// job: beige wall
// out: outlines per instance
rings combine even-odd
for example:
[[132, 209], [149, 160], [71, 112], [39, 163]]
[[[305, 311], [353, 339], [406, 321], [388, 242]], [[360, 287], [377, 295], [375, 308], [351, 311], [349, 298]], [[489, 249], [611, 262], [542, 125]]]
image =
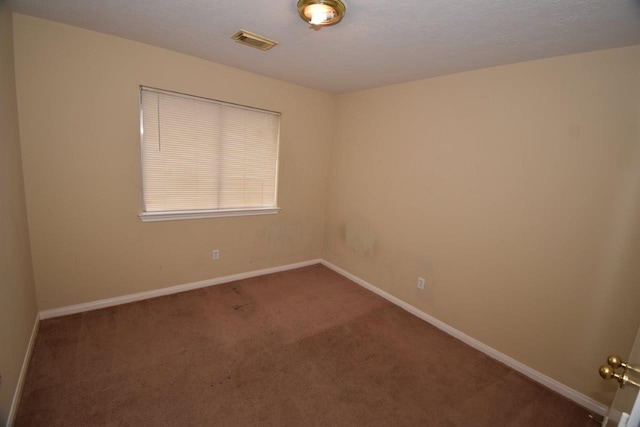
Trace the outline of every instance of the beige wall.
[[[627, 355], [640, 322], [640, 109], [640, 46], [510, 65], [344, 95], [338, 100], [336, 139], [332, 153], [324, 258], [488, 345], [565, 384], [602, 402], [609, 401], [614, 386], [599, 379], [597, 369], [610, 351]], [[427, 278], [427, 288], [420, 292], [416, 286], [418, 275]]]
[[[70, 305], [318, 258], [322, 248], [331, 130], [329, 125], [335, 101], [333, 96], [154, 47], [27, 16], [14, 14], [16, 72], [24, 171], [34, 269], [40, 310]], [[138, 85], [157, 87], [282, 112], [279, 184], [279, 205], [283, 210], [277, 215], [142, 223], [137, 216], [142, 207], [138, 107]], [[212, 249], [220, 249], [220, 261], [211, 260]], [[250, 50], [257, 58], [268, 53]]]
[[14, 74], [12, 24], [12, 15], [4, 1], [0, 0], [0, 349], [0, 374], [2, 378], [0, 385], [0, 425], [4, 425], [7, 419], [37, 312], [36, 301], [29, 245], [29, 234], [26, 217], [25, 200], [22, 172]]

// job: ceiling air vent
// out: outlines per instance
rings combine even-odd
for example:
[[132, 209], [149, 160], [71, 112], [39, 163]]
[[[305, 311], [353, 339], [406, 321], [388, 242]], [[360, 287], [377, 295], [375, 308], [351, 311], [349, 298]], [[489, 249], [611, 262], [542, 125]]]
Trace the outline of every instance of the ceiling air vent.
[[278, 44], [277, 42], [268, 39], [263, 37], [243, 30], [239, 30], [238, 32], [234, 34], [231, 38], [239, 43], [266, 51]]

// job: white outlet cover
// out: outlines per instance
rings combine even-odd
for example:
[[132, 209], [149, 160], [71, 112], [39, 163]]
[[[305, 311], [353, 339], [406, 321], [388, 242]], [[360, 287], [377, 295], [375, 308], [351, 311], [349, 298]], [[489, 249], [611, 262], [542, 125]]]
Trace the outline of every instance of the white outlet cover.
[[420, 289], [424, 289], [425, 285], [425, 279], [421, 277], [418, 278], [418, 283], [417, 287]]

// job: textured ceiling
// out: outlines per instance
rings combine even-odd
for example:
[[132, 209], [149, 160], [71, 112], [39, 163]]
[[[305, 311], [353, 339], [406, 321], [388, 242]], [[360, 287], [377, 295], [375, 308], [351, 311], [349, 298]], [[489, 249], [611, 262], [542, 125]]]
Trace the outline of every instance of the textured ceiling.
[[[640, 44], [640, 0], [344, 0], [348, 11], [342, 22], [335, 26], [314, 30], [298, 17], [295, 0], [9, 0], [10, 7], [16, 12], [61, 22], [158, 46], [327, 92], [342, 93], [498, 65], [567, 54]], [[280, 42], [278, 46], [266, 52], [240, 45], [229, 38], [240, 28]]]

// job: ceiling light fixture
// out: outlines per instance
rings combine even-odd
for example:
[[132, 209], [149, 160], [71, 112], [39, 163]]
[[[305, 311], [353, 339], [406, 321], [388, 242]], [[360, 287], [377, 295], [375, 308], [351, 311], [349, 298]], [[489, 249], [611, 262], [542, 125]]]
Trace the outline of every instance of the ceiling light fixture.
[[345, 5], [339, 0], [299, 0], [297, 4], [298, 11], [301, 18], [313, 26], [324, 26], [333, 25], [341, 21], [346, 11]]

